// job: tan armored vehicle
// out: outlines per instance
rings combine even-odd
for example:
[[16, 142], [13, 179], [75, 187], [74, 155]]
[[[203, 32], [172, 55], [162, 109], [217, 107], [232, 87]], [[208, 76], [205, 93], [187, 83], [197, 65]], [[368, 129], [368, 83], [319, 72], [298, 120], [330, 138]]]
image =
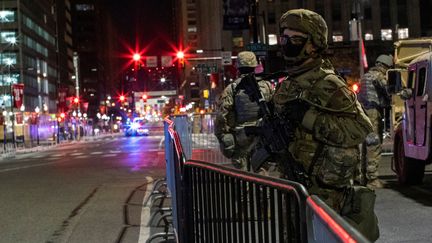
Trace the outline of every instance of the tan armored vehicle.
[[403, 40], [395, 43], [395, 69], [388, 71], [389, 92], [393, 94], [392, 103], [392, 118], [394, 145], [393, 169], [397, 174], [399, 182], [403, 184], [417, 184], [422, 182], [424, 175], [425, 165], [432, 163], [432, 143], [431, 139], [432, 129], [431, 125], [432, 121], [432, 38], [422, 38], [424, 39]]

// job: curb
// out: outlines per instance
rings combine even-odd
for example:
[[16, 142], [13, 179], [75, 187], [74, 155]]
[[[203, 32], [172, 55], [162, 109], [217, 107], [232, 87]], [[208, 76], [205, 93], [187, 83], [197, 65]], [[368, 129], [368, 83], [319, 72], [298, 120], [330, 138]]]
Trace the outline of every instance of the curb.
[[84, 137], [80, 140], [77, 141], [77, 140], [61, 142], [58, 144], [45, 145], [41, 145], [30, 148], [18, 148], [14, 151], [3, 153], [0, 154], [0, 160], [2, 160], [5, 158], [15, 157], [13, 156], [9, 156], [7, 155], [14, 154], [24, 154], [43, 151], [58, 147], [70, 145], [80, 143], [89, 142], [109, 137], [113, 138], [118, 137], [122, 135], [122, 133], [115, 133], [111, 134], [105, 134], [96, 136], [92, 136]]

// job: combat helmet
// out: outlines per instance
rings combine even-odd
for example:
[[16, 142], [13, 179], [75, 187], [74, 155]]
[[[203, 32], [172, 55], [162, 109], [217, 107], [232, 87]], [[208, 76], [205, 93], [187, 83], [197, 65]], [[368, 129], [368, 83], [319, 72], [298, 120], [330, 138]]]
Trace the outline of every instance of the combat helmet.
[[237, 68], [249, 67], [254, 68], [258, 65], [256, 57], [254, 53], [249, 51], [243, 51], [237, 54]]
[[388, 68], [393, 66], [394, 65], [393, 56], [391, 55], [387, 55], [383, 54], [379, 56], [377, 57], [379, 58], [377, 58], [375, 63], [378, 64], [380, 63], [384, 65]]
[[312, 42], [318, 50], [316, 51], [321, 52], [328, 48], [327, 40], [328, 30], [327, 25], [325, 21], [322, 16], [315, 12], [305, 9], [294, 9], [288, 11], [284, 13], [280, 19], [279, 26], [281, 34], [284, 30], [286, 28], [301, 32], [310, 35], [311, 40]]

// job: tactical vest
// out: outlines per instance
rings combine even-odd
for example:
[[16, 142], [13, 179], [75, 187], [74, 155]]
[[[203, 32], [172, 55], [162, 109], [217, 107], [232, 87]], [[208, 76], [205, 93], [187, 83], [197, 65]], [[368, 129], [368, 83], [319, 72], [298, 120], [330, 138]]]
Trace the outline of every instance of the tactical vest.
[[376, 67], [372, 67], [367, 73], [365, 73], [361, 80], [360, 85], [360, 90], [358, 95], [358, 99], [361, 104], [367, 109], [376, 108], [381, 108], [385, 106], [385, 97], [384, 97], [378, 93], [377, 88], [374, 83], [375, 82], [385, 79], [383, 71]]
[[[288, 149], [297, 162], [301, 163], [309, 175], [316, 175], [320, 182], [324, 183], [330, 187], [343, 187], [349, 185], [356, 164], [359, 160], [358, 155], [359, 155], [357, 146], [347, 147], [338, 147], [320, 142], [315, 138], [311, 131], [306, 130], [303, 126], [299, 126], [295, 133], [295, 140], [291, 142]], [[327, 107], [329, 102], [345, 105], [346, 101], [340, 100], [344, 97], [334, 97], [325, 90], [332, 90], [347, 87], [345, 81], [340, 77], [335, 74], [333, 70], [322, 65], [307, 72], [295, 77], [289, 78], [281, 83], [273, 98], [276, 110], [282, 114], [286, 110], [286, 106], [290, 102], [300, 98], [322, 107]], [[358, 102], [354, 102], [352, 106], [342, 107], [345, 111], [337, 113], [342, 116], [347, 115], [355, 115], [360, 108]], [[335, 114], [333, 112], [324, 110], [322, 112]], [[322, 82], [329, 79], [332, 82]], [[334, 105], [331, 107], [340, 107]]]
[[[253, 123], [257, 121], [262, 115], [259, 107], [256, 101], [252, 99], [252, 95], [248, 93], [249, 91], [242, 86], [241, 81], [242, 78], [239, 78], [232, 84], [234, 101], [235, 117], [237, 126], [247, 123]], [[258, 78], [256, 78], [259, 87], [263, 95], [267, 101], [270, 99], [271, 93], [271, 87], [269, 82]]]

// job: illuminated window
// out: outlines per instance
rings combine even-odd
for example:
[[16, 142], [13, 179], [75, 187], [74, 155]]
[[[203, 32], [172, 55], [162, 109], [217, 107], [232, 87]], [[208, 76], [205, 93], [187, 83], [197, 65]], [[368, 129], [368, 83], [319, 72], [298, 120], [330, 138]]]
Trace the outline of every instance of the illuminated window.
[[343, 36], [341, 35], [334, 35], [332, 36], [333, 42], [342, 42], [343, 40]]
[[17, 63], [17, 54], [15, 53], [3, 53], [1, 56], [0, 60], [0, 64], [5, 65], [13, 65]]
[[15, 20], [15, 11], [7, 10], [0, 10], [0, 21], [1, 23], [14, 22]]
[[187, 31], [190, 32], [197, 32], [197, 27], [195, 26], [191, 26], [189, 27], [188, 27]]
[[235, 47], [243, 47], [244, 45], [243, 37], [234, 37], [232, 40], [234, 48]]
[[0, 74], [0, 81], [1, 83], [5, 82], [5, 84], [16, 84], [18, 83], [19, 77], [20, 75], [16, 73], [11, 73], [10, 75], [6, 73], [4, 74]]
[[94, 10], [94, 6], [91, 4], [77, 4], [76, 6], [76, 10], [81, 11], [90, 11]]
[[390, 40], [394, 39], [392, 37], [392, 30], [390, 29], [381, 29], [381, 40]]
[[365, 40], [373, 40], [373, 34], [369, 33], [365, 33]]
[[15, 44], [17, 40], [16, 37], [16, 32], [12, 31], [4, 31], [0, 32], [0, 43], [4, 44], [6, 43]]
[[268, 37], [268, 41], [269, 45], [276, 45], [278, 44], [277, 37], [275, 34], [269, 34]]
[[409, 38], [409, 32], [408, 28], [402, 28], [398, 29], [398, 38], [401, 39], [405, 39]]

